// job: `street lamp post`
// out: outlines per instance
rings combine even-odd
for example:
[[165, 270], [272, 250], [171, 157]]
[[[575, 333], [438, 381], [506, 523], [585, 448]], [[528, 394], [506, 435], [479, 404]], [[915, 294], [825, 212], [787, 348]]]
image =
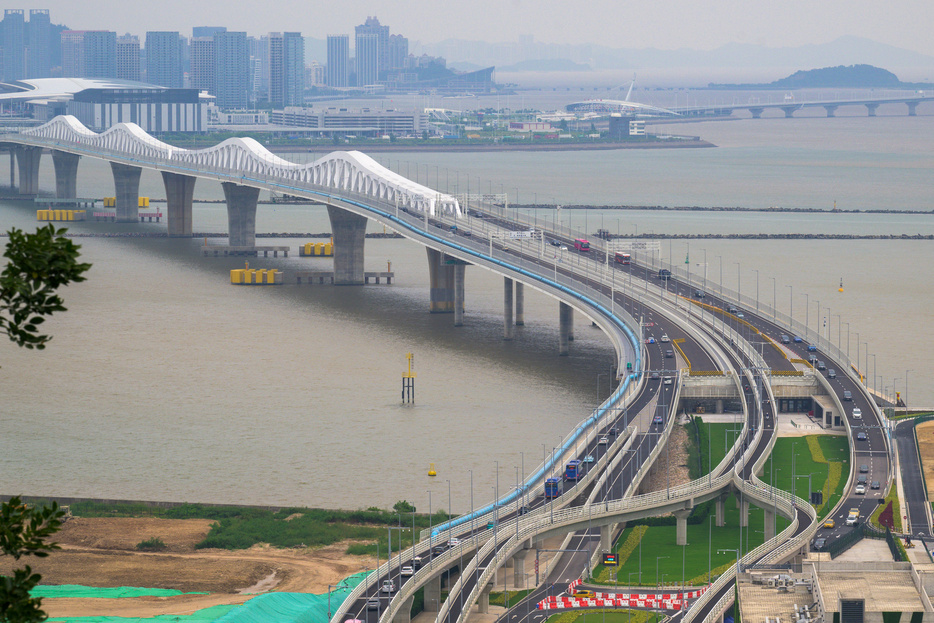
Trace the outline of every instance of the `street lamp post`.
[[906, 370], [905, 381], [905, 396], [904, 400], [905, 408], [905, 413], [907, 416], [908, 410], [908, 404], [907, 406], [908, 398], [908, 373], [914, 370]]
[[759, 269], [752, 269], [756, 274], [756, 308], [757, 314], [759, 311]]
[[433, 556], [434, 558], [432, 541], [433, 539], [433, 529], [431, 503], [431, 491], [429, 490], [427, 491], [429, 498], [429, 565], [431, 569], [433, 566]]
[[789, 316], [791, 323], [792, 328], [794, 328], [793, 325], [794, 320], [793, 317], [793, 285], [789, 285], [787, 286], [790, 290], [789, 299]]
[[669, 556], [659, 556], [661, 557], [657, 557], [656, 564], [656, 579], [657, 587], [660, 588], [659, 577], [659, 561], [662, 559], [667, 559], [671, 557]]
[[847, 346], [846, 353], [848, 360], [850, 356], [850, 348], [849, 350], [850, 342], [850, 324], [851, 323], [847, 322], [847, 329], [848, 327], [847, 336]]

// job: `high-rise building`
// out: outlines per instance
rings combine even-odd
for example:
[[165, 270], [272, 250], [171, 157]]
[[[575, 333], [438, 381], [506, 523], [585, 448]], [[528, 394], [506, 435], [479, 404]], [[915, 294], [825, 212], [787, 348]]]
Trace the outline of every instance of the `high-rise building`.
[[83, 38], [84, 55], [83, 60], [84, 64], [83, 73], [80, 77], [91, 78], [116, 78], [116, 33], [112, 31], [85, 31]]
[[286, 32], [284, 33], [270, 33], [268, 38], [269, 44], [268, 60], [269, 74], [269, 100], [272, 104], [282, 106], [297, 106], [303, 104], [304, 94], [304, 39], [299, 32]]
[[192, 38], [209, 37], [213, 38], [215, 34], [228, 31], [226, 27], [208, 26], [202, 26], [200, 27], [193, 27]]
[[78, 31], [66, 30], [61, 32], [62, 64], [62, 77], [82, 77], [83, 73], [84, 65], [83, 59], [84, 55], [83, 41], [84, 37], [84, 31]]
[[248, 37], [248, 41], [250, 53], [251, 98], [253, 102], [260, 100], [268, 100], [269, 96], [269, 36], [262, 36], [260, 37]]
[[250, 94], [250, 74], [249, 51], [246, 32], [224, 32], [214, 34], [215, 60], [215, 91], [216, 105], [222, 109], [245, 109], [249, 106]]
[[140, 81], [141, 77], [140, 54], [140, 45], [138, 37], [127, 34], [116, 39], [116, 78], [123, 80]]
[[29, 20], [26, 31], [26, 78], [45, 78], [50, 77], [51, 65], [51, 28], [49, 11], [45, 9], [32, 9], [29, 13]]
[[[376, 37], [376, 50], [377, 78], [362, 84], [373, 84], [377, 82], [389, 68], [389, 56], [388, 52], [389, 42], [389, 26], [383, 26], [375, 16], [367, 18], [364, 24], [355, 27], [355, 32], [357, 43], [357, 50], [355, 53], [356, 59], [360, 58], [359, 48], [361, 35], [372, 35]], [[361, 69], [358, 61], [357, 66], [358, 86], [362, 85], [359, 78]], [[369, 75], [372, 71], [366, 66], [364, 74]]]
[[177, 31], [151, 31], [146, 33], [145, 49], [146, 53], [146, 82], [170, 88], [183, 88], [182, 50], [182, 41], [180, 35]]
[[333, 87], [345, 87], [349, 86], [349, 35], [327, 35], [327, 85]]
[[398, 71], [405, 68], [405, 61], [408, 56], [409, 42], [407, 38], [402, 35], [392, 35], [389, 37], [388, 52], [388, 71]]
[[3, 50], [2, 81], [11, 81], [26, 78], [26, 27], [23, 9], [5, 9], [4, 17], [0, 25], [0, 46]]
[[356, 72], [356, 86], [360, 87], [365, 86], [373, 85], [377, 83], [379, 78], [379, 70], [378, 35], [373, 33], [356, 34], [355, 62]]
[[216, 66], [214, 50], [214, 40], [213, 35], [209, 37], [192, 37], [190, 44], [190, 63], [189, 80], [190, 88], [214, 94], [216, 90], [215, 76]]

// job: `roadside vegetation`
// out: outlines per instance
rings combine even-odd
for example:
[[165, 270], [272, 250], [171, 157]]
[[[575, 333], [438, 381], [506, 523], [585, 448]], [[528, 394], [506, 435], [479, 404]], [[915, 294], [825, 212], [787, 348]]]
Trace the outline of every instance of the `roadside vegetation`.
[[545, 623], [659, 623], [664, 620], [666, 616], [653, 612], [638, 610], [616, 609], [594, 609], [583, 612], [579, 611], [571, 611], [553, 615], [547, 619]]
[[[241, 507], [219, 507], [197, 504], [185, 504], [167, 508], [146, 505], [141, 503], [109, 504], [94, 502], [82, 502], [71, 505], [72, 515], [83, 517], [154, 517], [170, 519], [207, 519], [215, 522], [204, 540], [197, 544], [197, 548], [245, 549], [259, 543], [266, 543], [278, 547], [320, 547], [346, 540], [355, 541], [348, 546], [347, 554], [385, 556], [388, 549], [388, 527], [400, 527], [404, 530], [392, 530], [392, 550], [398, 552], [400, 533], [403, 548], [412, 544], [413, 513], [416, 534], [422, 530], [445, 521], [449, 517], [445, 511], [439, 511], [430, 517], [415, 512], [415, 508], [405, 501], [400, 501], [390, 510], [374, 508], [352, 511], [300, 508], [269, 509]], [[139, 544], [137, 548], [144, 549], [143, 545], [159, 539], [150, 539]]]

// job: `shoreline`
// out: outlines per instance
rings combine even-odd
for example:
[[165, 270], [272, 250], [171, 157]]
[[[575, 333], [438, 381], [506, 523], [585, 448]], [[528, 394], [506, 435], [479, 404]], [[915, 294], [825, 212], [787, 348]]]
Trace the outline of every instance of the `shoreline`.
[[[903, 240], [907, 241], [934, 240], [934, 234], [824, 234], [788, 233], [684, 234], [669, 234], [658, 233], [654, 234], [623, 235], [609, 234], [603, 237], [594, 234], [594, 238], [603, 238], [607, 240], [662, 240], [666, 239], [679, 240], [807, 240]], [[168, 233], [148, 232], [88, 232], [84, 233], [65, 233], [67, 238], [168, 238]], [[310, 233], [273, 232], [255, 234], [255, 238], [329, 238], [332, 234], [328, 232]], [[198, 232], [191, 235], [191, 239], [204, 238], [229, 238], [228, 233], [210, 232]], [[404, 238], [399, 233], [367, 233], [365, 238]], [[0, 238], [7, 237], [7, 232], [0, 232]]]

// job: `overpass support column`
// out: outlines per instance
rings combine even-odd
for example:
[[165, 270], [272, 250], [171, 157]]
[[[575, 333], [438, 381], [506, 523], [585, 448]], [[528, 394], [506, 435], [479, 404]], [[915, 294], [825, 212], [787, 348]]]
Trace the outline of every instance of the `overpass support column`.
[[514, 587], [517, 591], [526, 587], [525, 560], [530, 552], [529, 550], [520, 550], [513, 556], [514, 580]]
[[559, 304], [559, 356], [569, 356], [569, 344], [573, 310], [568, 304], [561, 302]]
[[55, 172], [56, 184], [56, 198], [61, 199], [70, 199], [77, 198], [76, 181], [77, 183], [77, 172], [80, 156], [66, 152], [56, 150], [52, 150], [52, 158]]
[[568, 341], [574, 341], [574, 311], [572, 307], [570, 310], [568, 320]]
[[879, 106], [879, 104], [866, 104], [867, 112], [869, 117], [875, 117], [876, 115], [876, 111]]
[[739, 509], [740, 513], [740, 527], [744, 528], [748, 527], [749, 513], [749, 500], [744, 498], [740, 501], [740, 505]]
[[515, 326], [524, 326], [524, 284], [516, 281], [515, 286]]
[[190, 237], [192, 233], [192, 208], [194, 187], [197, 178], [189, 176], [163, 171], [162, 176], [166, 193], [167, 207], [167, 227], [169, 237]]
[[774, 512], [770, 510], [764, 510], [764, 540], [767, 541], [775, 536], [776, 524], [776, 517]]
[[722, 528], [725, 524], [725, 503], [727, 496], [726, 494], [722, 494], [716, 498], [715, 509], [715, 525]]
[[142, 168], [111, 162], [111, 166], [114, 179], [116, 207], [116, 222], [138, 222], [139, 182]]
[[450, 313], [455, 310], [455, 323], [457, 325], [456, 306], [454, 301], [456, 297], [456, 265], [445, 264], [445, 253], [427, 248], [429, 266], [430, 294], [429, 309], [430, 313]]
[[724, 403], [723, 399], [717, 399], [716, 402], [716, 412], [717, 414], [721, 414], [723, 413]]
[[908, 116], [915, 116], [917, 115], [916, 111], [918, 104], [918, 102], [906, 102], [908, 109]]
[[825, 105], [824, 107], [826, 111], [826, 117], [831, 118], [835, 117], [835, 113], [838, 107], [837, 105]]
[[15, 148], [17, 160], [19, 177], [19, 195], [37, 195], [39, 188], [39, 170], [42, 152], [42, 148], [38, 147], [29, 147], [19, 146]]
[[454, 326], [458, 327], [463, 325], [465, 294], [465, 274], [466, 264], [459, 263], [454, 265], [454, 320]]
[[504, 340], [513, 340], [515, 333], [515, 327], [513, 319], [513, 305], [514, 291], [513, 280], [508, 278], [504, 278]]
[[431, 579], [425, 584], [424, 591], [424, 610], [427, 612], [439, 612], [441, 603], [441, 575]]
[[10, 186], [11, 192], [15, 187], [15, 171], [16, 165], [15, 152], [15, 148], [11, 148], [9, 153], [10, 155]]
[[414, 595], [405, 600], [393, 618], [393, 623], [411, 623], [411, 611], [414, 598]]
[[683, 509], [685, 510], [674, 511], [673, 514], [676, 519], [676, 545], [687, 545], [687, 520], [691, 513], [691, 509]]
[[750, 108], [749, 110], [751, 114], [753, 119], [757, 119], [761, 118], [764, 108]]
[[479, 597], [478, 602], [478, 610], [480, 614], [488, 614], [489, 610], [489, 597], [491, 590], [491, 585], [487, 584], [482, 590]]
[[251, 247], [255, 246], [255, 218], [259, 189], [230, 182], [222, 182], [223, 189], [227, 205], [229, 238], [229, 246], [240, 246]]
[[364, 285], [364, 249], [367, 218], [349, 211], [328, 204], [328, 213], [332, 229], [334, 266], [334, 285]]

